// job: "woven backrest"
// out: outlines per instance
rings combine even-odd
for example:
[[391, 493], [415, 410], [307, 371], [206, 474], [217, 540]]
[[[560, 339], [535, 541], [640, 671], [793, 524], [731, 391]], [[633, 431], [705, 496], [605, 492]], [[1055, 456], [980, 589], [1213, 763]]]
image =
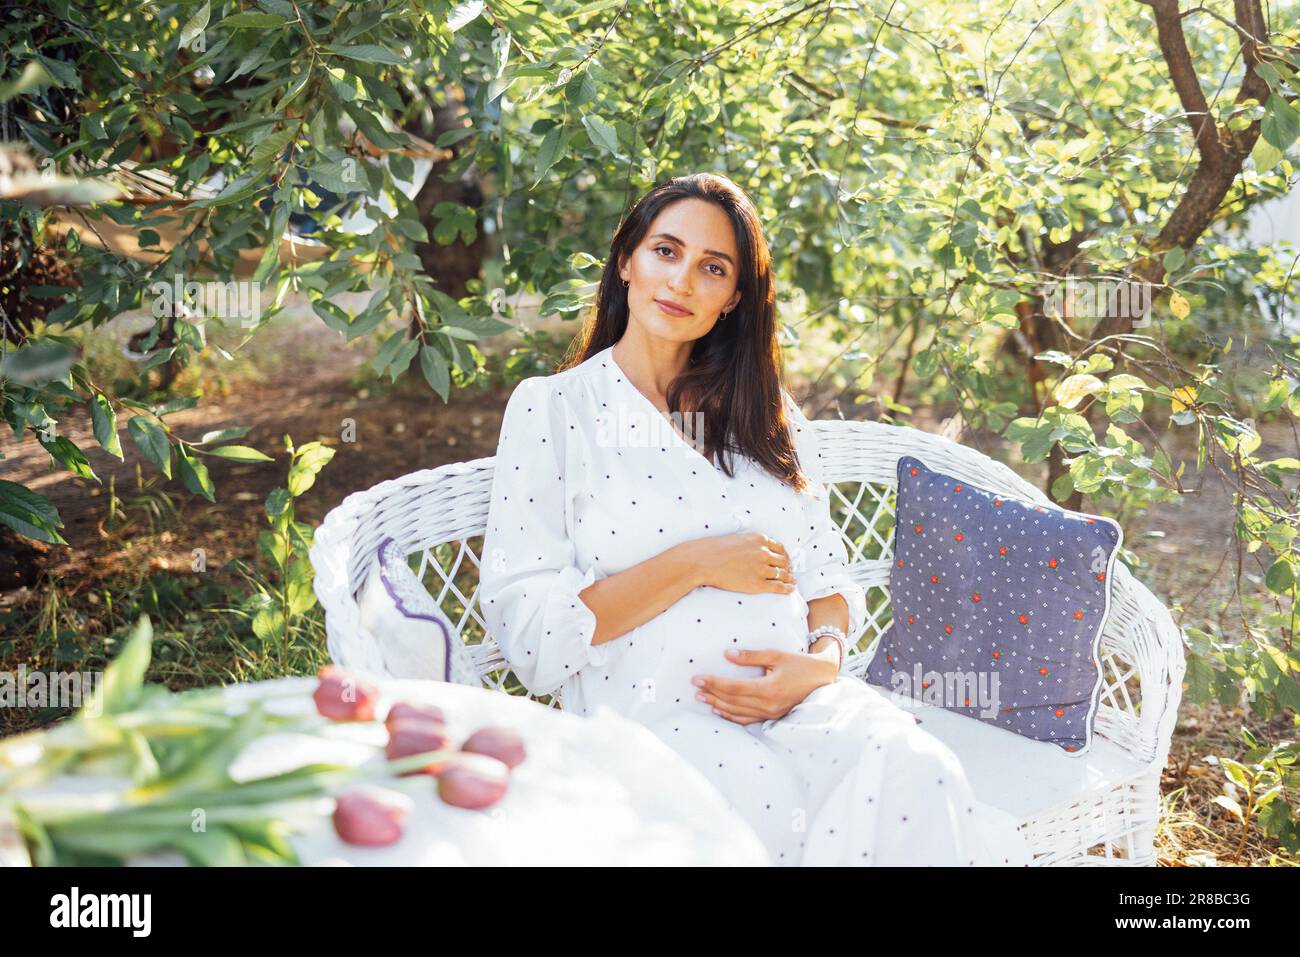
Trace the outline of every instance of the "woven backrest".
[[[387, 675], [379, 650], [360, 629], [355, 597], [373, 569], [374, 549], [389, 535], [398, 541], [460, 638], [471, 646], [483, 685], [515, 694], [526, 693], [505, 664], [478, 608], [478, 570], [491, 489], [493, 458], [484, 458], [413, 473], [349, 496], [318, 529], [310, 557], [316, 572], [316, 591], [324, 607], [331, 657], [340, 664]], [[815, 421], [828, 483], [831, 515], [846, 545], [851, 572], [867, 593], [868, 614], [861, 633], [856, 636], [844, 670], [862, 676], [878, 639], [891, 624], [889, 593], [897, 459], [906, 453], [973, 486], [1050, 505], [1050, 499], [1008, 467], [960, 444], [910, 428], [873, 422]], [[1145, 763], [1156, 759], [1168, 745], [1182, 679], [1181, 635], [1164, 608], [1122, 564], [1115, 565], [1111, 610], [1100, 646], [1104, 683], [1096, 730]], [[561, 703], [547, 695], [537, 700], [556, 707]]]

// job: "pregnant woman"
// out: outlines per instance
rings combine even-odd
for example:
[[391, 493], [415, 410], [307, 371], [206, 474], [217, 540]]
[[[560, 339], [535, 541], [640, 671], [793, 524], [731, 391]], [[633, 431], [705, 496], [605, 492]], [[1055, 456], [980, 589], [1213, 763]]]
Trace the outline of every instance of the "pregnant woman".
[[603, 705], [644, 724], [709, 778], [762, 839], [777, 865], [970, 865], [1027, 863], [1015, 825], [978, 805], [958, 759], [905, 710], [840, 669], [848, 641], [861, 634], [866, 610], [864, 590], [848, 576], [846, 549], [829, 515], [814, 429], [782, 386], [769, 249], [751, 200], [725, 176], [698, 174], [672, 180], [643, 196], [615, 235], [593, 313], [571, 358], [558, 373], [519, 382], [507, 405], [499, 440], [481, 571], [480, 607], [511, 668], [531, 694], [559, 693], [564, 709], [585, 716]]

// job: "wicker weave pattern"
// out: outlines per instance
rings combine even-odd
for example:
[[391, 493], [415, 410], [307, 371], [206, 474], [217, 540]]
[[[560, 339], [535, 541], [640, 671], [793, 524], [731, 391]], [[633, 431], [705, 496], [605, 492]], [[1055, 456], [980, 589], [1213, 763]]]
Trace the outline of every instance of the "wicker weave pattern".
[[[483, 685], [512, 693], [524, 693], [508, 669], [477, 608], [479, 554], [487, 518], [494, 462], [490, 457], [415, 472], [350, 495], [325, 517], [309, 554], [315, 570], [315, 590], [325, 611], [329, 652], [338, 664], [388, 677], [377, 646], [363, 639], [355, 597], [372, 571], [375, 548], [391, 535], [409, 556], [419, 555], [418, 571], [460, 638], [471, 645]], [[1182, 635], [1166, 609], [1122, 564], [1115, 564], [1111, 612], [1101, 643], [1104, 682], [1095, 733], [1112, 741], [1144, 768], [1140, 775], [1105, 792], [1054, 807], [1022, 822], [1038, 865], [1093, 864], [1146, 865], [1154, 863], [1153, 839], [1159, 811], [1159, 777], [1168, 755], [1185, 670]], [[888, 589], [892, 552], [895, 471], [898, 458], [907, 453], [974, 486], [1050, 505], [1050, 499], [1007, 467], [971, 449], [914, 429], [875, 422], [816, 421], [833, 517], [845, 541], [852, 573], [868, 592], [868, 616], [844, 669], [862, 677], [878, 639], [891, 623]], [[541, 701], [557, 708], [560, 702], [544, 696]], [[964, 760], [978, 760], [978, 755], [958, 755]]]

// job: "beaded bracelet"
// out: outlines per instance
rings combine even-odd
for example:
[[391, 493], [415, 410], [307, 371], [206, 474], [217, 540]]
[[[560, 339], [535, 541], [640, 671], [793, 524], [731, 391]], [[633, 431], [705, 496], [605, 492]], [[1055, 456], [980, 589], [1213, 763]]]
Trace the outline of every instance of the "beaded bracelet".
[[839, 663], [837, 671], [842, 668], [846, 655], [847, 638], [844, 631], [833, 625], [826, 624], [817, 627], [807, 634], [807, 647], [810, 649], [817, 639], [824, 635], [833, 638], [837, 643], [839, 650]]

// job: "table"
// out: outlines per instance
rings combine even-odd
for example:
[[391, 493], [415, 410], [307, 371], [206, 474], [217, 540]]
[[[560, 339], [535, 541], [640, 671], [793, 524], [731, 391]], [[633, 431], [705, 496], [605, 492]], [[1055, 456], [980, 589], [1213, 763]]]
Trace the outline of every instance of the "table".
[[[587, 717], [566, 714], [524, 698], [479, 688], [430, 681], [390, 680], [374, 682], [381, 692], [376, 714], [382, 717], [396, 700], [434, 704], [444, 709], [449, 736], [456, 746], [483, 725], [512, 726], [523, 738], [528, 758], [513, 770], [506, 796], [490, 809], [470, 810], [447, 806], [436, 795], [436, 778], [420, 775], [374, 782], [409, 794], [416, 804], [400, 841], [386, 848], [348, 846], [335, 835], [325, 799], [320, 821], [290, 839], [304, 865], [410, 866], [585, 865], [761, 866], [771, 864], [758, 837], [704, 777], [643, 726], [604, 707]], [[319, 734], [277, 732], [260, 737], [244, 748], [229, 769], [238, 781], [324, 761], [352, 766], [382, 760], [387, 733], [380, 722], [334, 723], [323, 720]], [[269, 712], [314, 714], [315, 678], [290, 678], [231, 686], [223, 693], [235, 711], [260, 698]], [[51, 795], [104, 787], [105, 779], [55, 778], [41, 787]], [[132, 863], [147, 865], [183, 863], [178, 853], [143, 855]]]

